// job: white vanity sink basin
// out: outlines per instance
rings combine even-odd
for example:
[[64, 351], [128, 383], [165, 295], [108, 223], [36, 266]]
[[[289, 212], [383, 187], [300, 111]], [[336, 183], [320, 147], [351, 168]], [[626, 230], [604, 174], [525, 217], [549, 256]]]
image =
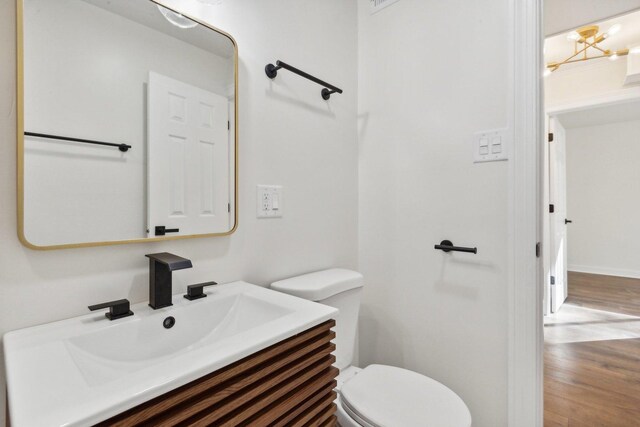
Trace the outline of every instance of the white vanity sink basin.
[[[174, 294], [172, 307], [154, 310], [144, 303], [132, 306], [133, 316], [111, 322], [101, 312], [8, 333], [3, 338], [12, 427], [63, 426], [85, 426], [101, 421], [227, 365], [336, 316], [336, 309], [242, 282], [236, 282], [207, 289], [207, 298], [191, 301]], [[168, 330], [162, 322], [170, 316], [175, 317], [175, 325]]]
[[175, 356], [177, 352], [188, 351], [198, 346], [215, 343], [296, 311], [289, 307], [281, 306], [245, 293], [236, 293], [231, 295], [207, 300], [199, 304], [185, 303], [172, 309], [170, 315], [178, 320], [171, 329], [164, 328], [161, 321], [167, 317], [165, 310], [156, 311], [148, 310], [128, 322], [115, 322], [107, 327], [69, 338], [66, 343], [71, 354], [75, 357], [88, 357], [100, 364], [120, 364], [124, 367], [130, 365], [154, 363], [160, 358]]

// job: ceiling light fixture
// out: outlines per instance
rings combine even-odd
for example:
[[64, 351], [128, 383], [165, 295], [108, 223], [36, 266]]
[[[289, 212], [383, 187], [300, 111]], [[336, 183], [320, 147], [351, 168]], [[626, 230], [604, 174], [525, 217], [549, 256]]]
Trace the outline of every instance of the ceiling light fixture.
[[188, 29], [196, 27], [198, 23], [178, 13], [172, 11], [158, 4], [158, 8], [167, 21], [176, 26], [183, 29]]
[[567, 35], [567, 39], [572, 41], [576, 41], [580, 39], [581, 37], [576, 31], [572, 31]]
[[[574, 42], [574, 53], [566, 59], [560, 62], [551, 62], [547, 64], [547, 70], [551, 72], [555, 71], [566, 64], [608, 57], [613, 62], [621, 56], [625, 56], [629, 54], [629, 49], [613, 50], [601, 48], [598, 44], [619, 32], [621, 28], [621, 24], [615, 24], [609, 28], [607, 32], [599, 34], [599, 27], [594, 25], [579, 28], [568, 35], [567, 39]], [[589, 54], [596, 51], [594, 57]]]
[[605, 38], [607, 38], [614, 35], [620, 31], [621, 27], [621, 25], [619, 24], [615, 24], [611, 27], [610, 27], [608, 31], [604, 33]]

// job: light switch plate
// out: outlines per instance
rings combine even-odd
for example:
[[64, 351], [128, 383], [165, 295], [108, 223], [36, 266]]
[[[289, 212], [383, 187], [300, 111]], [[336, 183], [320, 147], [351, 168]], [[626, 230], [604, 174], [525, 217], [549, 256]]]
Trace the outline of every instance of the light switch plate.
[[509, 156], [510, 139], [509, 136], [508, 129], [497, 129], [493, 130], [489, 130], [476, 133], [473, 140], [473, 159], [475, 163], [498, 161], [508, 160]]
[[278, 185], [257, 185], [257, 218], [280, 218], [283, 214], [283, 187]]

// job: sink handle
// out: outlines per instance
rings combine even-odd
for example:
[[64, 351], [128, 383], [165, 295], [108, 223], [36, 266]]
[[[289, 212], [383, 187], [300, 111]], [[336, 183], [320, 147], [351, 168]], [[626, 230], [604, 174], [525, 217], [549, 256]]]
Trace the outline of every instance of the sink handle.
[[187, 286], [187, 294], [183, 297], [189, 300], [194, 300], [206, 297], [207, 296], [203, 291], [203, 287], [217, 285], [217, 282], [211, 281], [210, 282], [206, 282], [198, 284], [195, 284]]
[[134, 314], [130, 309], [130, 302], [126, 299], [119, 300], [103, 303], [89, 306], [88, 309], [91, 311], [101, 310], [102, 309], [109, 308], [109, 312], [104, 315], [111, 321], [130, 316]]

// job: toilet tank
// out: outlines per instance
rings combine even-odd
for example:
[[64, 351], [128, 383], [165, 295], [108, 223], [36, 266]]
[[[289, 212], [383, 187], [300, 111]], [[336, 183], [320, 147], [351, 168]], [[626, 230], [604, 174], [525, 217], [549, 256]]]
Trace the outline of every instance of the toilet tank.
[[363, 280], [363, 276], [357, 272], [345, 269], [330, 269], [298, 276], [272, 283], [271, 288], [278, 291], [337, 308], [339, 312], [336, 322], [335, 332], [336, 336], [335, 342], [336, 346], [336, 365], [341, 371], [352, 364], [355, 350], [355, 341]]

